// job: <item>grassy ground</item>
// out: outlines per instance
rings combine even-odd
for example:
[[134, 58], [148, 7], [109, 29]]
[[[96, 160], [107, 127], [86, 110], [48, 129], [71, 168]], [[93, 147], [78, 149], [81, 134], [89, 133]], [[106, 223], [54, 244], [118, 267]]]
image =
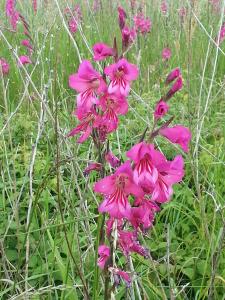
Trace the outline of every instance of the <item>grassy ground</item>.
[[[101, 200], [92, 192], [92, 184], [98, 179], [96, 174], [84, 179], [83, 171], [89, 160], [95, 160], [96, 153], [90, 141], [78, 146], [75, 138], [69, 139], [64, 136], [77, 122], [71, 115], [75, 105], [75, 94], [68, 86], [68, 76], [76, 71], [79, 64], [79, 58], [92, 59], [90, 49], [95, 42], [102, 41], [111, 45], [114, 36], [119, 36], [116, 13], [116, 3], [102, 0], [103, 8], [94, 14], [91, 1], [81, 1], [83, 21], [73, 40], [66, 30], [56, 2], [51, 0], [47, 8], [41, 7], [34, 17], [31, 7], [22, 1], [18, 1], [18, 7], [28, 21], [35, 46], [34, 64], [19, 70], [16, 63], [16, 56], [24, 53], [19, 41], [23, 38], [22, 28], [19, 33], [12, 33], [2, 28], [8, 26], [1, 11], [1, 23], [0, 54], [10, 62], [10, 75], [1, 79], [0, 86], [0, 238], [0, 299], [84, 299], [79, 272], [87, 283], [91, 296], [94, 290], [95, 247], [97, 228], [98, 204]], [[182, 71], [185, 84], [184, 89], [170, 102], [171, 114], [176, 115], [175, 122], [190, 126], [193, 136], [190, 154], [185, 157], [186, 175], [183, 182], [176, 187], [172, 201], [164, 205], [157, 217], [154, 226], [143, 238], [143, 242], [151, 251], [151, 260], [132, 254], [136, 278], [133, 287], [127, 290], [123, 284], [118, 288], [116, 299], [182, 299], [209, 299], [209, 293], [213, 294], [212, 299], [225, 299], [225, 262], [224, 241], [225, 230], [224, 207], [225, 187], [224, 182], [225, 158], [225, 104], [224, 100], [225, 42], [218, 48], [213, 41], [221, 23], [221, 16], [213, 13], [208, 1], [196, 1], [192, 10], [187, 0], [188, 13], [182, 25], [177, 12], [180, 3], [172, 0], [168, 19], [161, 15], [158, 1], [148, 0], [145, 6], [145, 11], [152, 21], [152, 31], [145, 38], [141, 37], [128, 54], [128, 59], [139, 65], [140, 75], [129, 98], [130, 111], [121, 121], [119, 133], [109, 137], [115, 154], [125, 158], [125, 152], [138, 140], [146, 125], [152, 123], [152, 112], [155, 104], [163, 92], [163, 80], [172, 68], [179, 66]], [[158, 137], [157, 142], [170, 159], [181, 151]], [[161, 50], [168, 45], [172, 50], [172, 59], [166, 64], [161, 61]], [[97, 299], [103, 299], [101, 277]], [[66, 2], [60, 1], [60, 8], [65, 7]]]

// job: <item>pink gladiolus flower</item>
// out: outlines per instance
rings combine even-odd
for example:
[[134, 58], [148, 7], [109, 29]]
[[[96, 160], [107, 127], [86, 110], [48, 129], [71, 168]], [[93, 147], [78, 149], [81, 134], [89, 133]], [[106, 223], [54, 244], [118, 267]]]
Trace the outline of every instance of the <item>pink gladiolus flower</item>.
[[139, 197], [143, 196], [143, 191], [139, 186], [134, 183], [133, 177], [133, 173], [130, 162], [127, 161], [119, 167], [113, 175], [105, 177], [97, 182], [94, 187], [95, 192], [103, 194], [105, 198], [104, 199], [99, 208], [99, 212], [104, 213], [102, 212], [107, 212], [111, 215], [109, 216], [120, 219], [124, 217], [130, 219], [131, 207], [128, 201], [128, 196], [131, 194], [135, 196]]
[[172, 70], [169, 74], [166, 79], [166, 84], [169, 84], [170, 83], [176, 79], [181, 76], [181, 72], [179, 68], [176, 68]]
[[3, 75], [7, 75], [9, 72], [9, 65], [5, 59], [4, 58], [0, 58], [0, 70], [1, 68], [0, 73], [1, 75], [1, 71]]
[[72, 129], [68, 135], [68, 137], [71, 137], [77, 134], [82, 133], [80, 137], [77, 142], [80, 143], [82, 143], [88, 139], [92, 132], [92, 126], [96, 116], [93, 112], [89, 112], [81, 116], [79, 125], [73, 129]]
[[130, 29], [129, 27], [125, 26], [124, 27], [122, 31], [122, 36], [123, 48], [125, 49], [134, 41], [136, 37], [136, 33], [134, 29]]
[[103, 269], [104, 269], [105, 265], [107, 261], [110, 256], [110, 248], [108, 246], [104, 245], [100, 245], [98, 249], [98, 253], [100, 257], [99, 258], [97, 263], [100, 268]]
[[97, 100], [95, 93], [99, 94], [105, 90], [106, 90], [106, 85], [100, 74], [96, 71], [94, 69], [89, 61], [85, 60], [80, 64], [78, 71], [78, 73], [70, 75], [69, 80], [69, 86], [73, 89], [74, 89], [80, 93], [77, 98], [77, 102], [78, 108], [82, 107], [83, 112], [88, 112], [92, 106], [93, 104], [97, 104], [98, 102], [98, 98]]
[[167, 161], [164, 155], [160, 152], [156, 150], [153, 151], [155, 152], [152, 157], [153, 163], [156, 167], [158, 171], [158, 178], [153, 191], [151, 200], [154, 201], [158, 201], [156, 202], [163, 203], [169, 201], [173, 193], [173, 189], [172, 188], [173, 184], [177, 183], [181, 181], [184, 175], [184, 164], [183, 159], [181, 155], [177, 155], [174, 159], [173, 161]]
[[107, 133], [113, 132], [117, 129], [119, 121], [118, 119], [118, 115], [124, 115], [127, 113], [128, 109], [128, 104], [126, 98], [122, 96], [118, 96], [111, 94], [107, 94], [102, 97], [101, 97], [99, 105], [101, 106], [103, 113], [103, 115], [97, 117], [95, 124], [95, 127], [98, 127], [102, 125], [105, 126]]
[[168, 111], [169, 109], [169, 105], [168, 107], [167, 103], [162, 100], [160, 100], [156, 105], [154, 113], [154, 116], [156, 120], [162, 118]]
[[173, 143], [178, 144], [180, 145], [183, 150], [183, 151], [187, 152], [189, 151], [189, 147], [188, 146], [191, 139], [191, 134], [190, 130], [186, 127], [179, 125], [177, 125], [173, 127], [168, 127], [160, 130], [159, 133], [163, 136], [165, 137]]
[[113, 268], [111, 267], [110, 266], [109, 271], [113, 273], [115, 281], [115, 284], [118, 285], [120, 284], [121, 277], [124, 280], [128, 288], [129, 286], [130, 288], [131, 283], [131, 279], [128, 273], [117, 268]]
[[28, 64], [32, 64], [32, 63], [31, 59], [27, 56], [25, 55], [23, 55], [19, 57], [19, 64], [18, 62], [19, 66], [20, 66]]
[[77, 22], [75, 18], [73, 17], [71, 17], [68, 23], [70, 32], [72, 33], [76, 33], [77, 29]]
[[85, 176], [89, 175], [92, 171], [98, 171], [98, 172], [102, 170], [102, 164], [100, 163], [89, 163], [87, 167], [85, 169], [83, 173], [84, 173], [84, 177]]
[[171, 49], [169, 48], [164, 48], [162, 51], [162, 58], [165, 60], [169, 60], [171, 56]]
[[105, 155], [105, 159], [111, 166], [111, 167], [115, 168], [119, 167], [120, 163], [120, 160], [110, 151]]
[[152, 162], [153, 149], [154, 149], [153, 145], [149, 144], [144, 143], [146, 142], [142, 142], [140, 143], [135, 145], [127, 152], [126, 156], [131, 159], [135, 162], [134, 173], [134, 179], [135, 183], [141, 187], [146, 193], [151, 193], [154, 187], [158, 177], [158, 173], [156, 168], [155, 167]]
[[168, 100], [178, 91], [182, 89], [183, 83], [182, 77], [179, 77], [168, 92], [165, 97], [162, 98], [167, 101]]
[[149, 255], [149, 250], [140, 245], [137, 239], [137, 234], [134, 232], [125, 231], [121, 230], [122, 231], [118, 231], [118, 242], [119, 246], [123, 252], [125, 256], [127, 256], [132, 252], [138, 253], [139, 254], [147, 258]]
[[121, 30], [123, 29], [125, 25], [125, 21], [127, 16], [125, 10], [120, 6], [118, 6], [118, 18], [119, 26]]
[[143, 14], [141, 13], [137, 14], [139, 15], [134, 16], [134, 22], [136, 31], [138, 32], [138, 31], [142, 33], [142, 34], [146, 34], [146, 33], [150, 32], [151, 28], [151, 22], [149, 18], [145, 18]]
[[33, 50], [33, 49], [32, 45], [31, 45], [29, 40], [25, 39], [21, 41], [21, 45], [22, 45], [27, 48], [30, 54], [32, 54]]
[[93, 46], [94, 56], [94, 60], [97, 61], [101, 61], [110, 56], [113, 56], [114, 52], [112, 48], [107, 45], [103, 43], [97, 43]]
[[162, 1], [161, 6], [161, 10], [162, 14], [166, 15], [168, 11], [168, 5], [166, 1]]
[[118, 61], [118, 62], [107, 67], [106, 67], [104, 71], [106, 75], [108, 75], [111, 80], [111, 82], [108, 88], [108, 92], [111, 93], [120, 94], [124, 96], [126, 96], [129, 94], [131, 81], [136, 80], [138, 76], [138, 69], [134, 64], [130, 64], [127, 60], [123, 58]]

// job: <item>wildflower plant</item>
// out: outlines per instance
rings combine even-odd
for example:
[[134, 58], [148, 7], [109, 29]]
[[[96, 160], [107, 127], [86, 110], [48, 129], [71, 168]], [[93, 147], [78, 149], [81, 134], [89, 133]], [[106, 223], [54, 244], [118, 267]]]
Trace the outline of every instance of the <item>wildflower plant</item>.
[[[162, 150], [157, 148], [155, 141], [158, 136], [164, 137], [172, 143], [179, 145], [184, 152], [188, 152], [189, 143], [191, 138], [190, 130], [182, 125], [172, 125], [175, 116], [169, 116], [169, 107], [174, 104], [172, 99], [176, 93], [182, 89], [183, 83], [181, 70], [176, 68], [170, 72], [165, 80], [165, 93], [156, 104], [152, 118], [153, 124], [148, 126], [139, 133], [141, 137], [125, 154], [125, 162], [121, 157], [117, 158], [112, 151], [109, 137], [114, 132], [119, 131], [120, 118], [127, 118], [129, 96], [132, 84], [139, 76], [138, 67], [126, 59], [124, 51], [133, 40], [135, 36], [126, 25], [127, 14], [122, 7], [118, 7], [118, 21], [121, 32], [122, 50], [120, 54], [115, 37], [113, 47], [108, 46], [102, 41], [93, 46], [93, 60], [102, 62], [103, 70], [96, 71], [91, 61], [86, 60], [82, 61], [77, 72], [69, 76], [69, 86], [77, 92], [76, 110], [72, 113], [78, 120], [79, 124], [69, 132], [67, 136], [72, 137], [79, 134], [78, 143], [83, 143], [88, 139], [92, 139], [98, 154], [94, 162], [89, 163], [83, 174], [87, 176], [94, 171], [98, 172], [100, 178], [96, 182], [93, 187], [94, 192], [99, 196], [100, 203], [98, 208], [101, 224], [98, 234], [98, 241], [96, 262], [103, 271], [105, 286], [105, 300], [112, 293], [121, 280], [129, 287], [132, 283], [135, 273], [118, 259], [122, 254], [128, 262], [130, 254], [134, 252], [146, 258], [150, 256], [150, 250], [145, 248], [139, 241], [143, 238], [143, 234], [153, 226], [155, 217], [163, 204], [171, 201], [174, 185], [180, 182], [185, 175], [183, 155], [176, 155], [172, 160], [168, 160]], [[142, 15], [135, 18], [135, 27], [138, 32], [145, 21]], [[148, 26], [147, 33], [150, 27], [148, 20]], [[108, 286], [111, 278], [111, 287]]]

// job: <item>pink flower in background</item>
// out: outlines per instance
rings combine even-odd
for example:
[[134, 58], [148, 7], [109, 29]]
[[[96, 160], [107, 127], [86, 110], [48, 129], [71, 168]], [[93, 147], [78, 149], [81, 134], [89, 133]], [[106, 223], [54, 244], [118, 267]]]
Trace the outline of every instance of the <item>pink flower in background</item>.
[[107, 261], [110, 256], [110, 248], [108, 246], [104, 245], [100, 245], [98, 249], [98, 253], [100, 257], [98, 259], [98, 263], [97, 261], [98, 266], [102, 269], [104, 269], [105, 265]]
[[166, 101], [170, 99], [175, 93], [182, 89], [183, 85], [183, 82], [182, 77], [179, 77], [176, 81], [172, 86], [168, 92], [165, 97], [162, 98]]
[[93, 46], [94, 56], [94, 60], [97, 61], [101, 61], [110, 56], [113, 56], [114, 52], [112, 48], [107, 45], [103, 43], [97, 43]]
[[100, 4], [100, 0], [94, 0], [93, 3], [93, 10], [95, 13], [99, 10], [101, 5]]
[[122, 230], [119, 230], [118, 233], [118, 242], [119, 246], [123, 252], [125, 256], [127, 256], [132, 252], [138, 253], [138, 254], [142, 256], [147, 257], [149, 256], [149, 250], [140, 245], [137, 239], [137, 233], [135, 232], [126, 231]]
[[27, 56], [25, 55], [23, 55], [19, 57], [19, 61], [18, 65], [20, 66], [28, 64], [32, 64], [32, 63], [31, 59]]
[[166, 79], [166, 84], [169, 84], [170, 83], [179, 77], [180, 77], [181, 73], [180, 69], [178, 68], [176, 68], [172, 70], [169, 74]]
[[120, 163], [120, 160], [110, 151], [105, 155], [105, 159], [111, 166], [111, 167], [115, 168], [119, 167]]
[[77, 22], [75, 18], [73, 17], [72, 16], [68, 22], [69, 29], [71, 33], [76, 33], [77, 29]]
[[187, 9], [184, 7], [180, 7], [178, 11], [180, 18], [183, 19], [187, 14]]
[[219, 33], [217, 40], [218, 44], [221, 44], [225, 38], [225, 23], [224, 21], [223, 25], [222, 25], [220, 30]]
[[131, 279], [128, 273], [117, 268], [114, 268], [110, 267], [109, 270], [114, 276], [115, 284], [118, 285], [120, 284], [120, 280], [123, 279], [125, 282], [128, 288], [129, 286], [130, 288], [131, 283]]
[[88, 60], [84, 60], [80, 65], [78, 71], [78, 73], [70, 75], [69, 80], [69, 86], [73, 89], [74, 89], [79, 93], [77, 97], [77, 101], [78, 109], [81, 108], [84, 113], [89, 112], [93, 104], [97, 104], [98, 100], [95, 93], [99, 94], [105, 90], [106, 90], [106, 85], [100, 74], [96, 71], [94, 69], [91, 64]]
[[134, 41], [136, 37], [136, 33], [134, 29], [127, 27], [129, 26], [124, 26], [123, 30], [122, 31], [122, 38], [123, 46], [125, 49]]
[[19, 20], [19, 16], [20, 16], [19, 12], [17, 12], [15, 7], [16, 5], [16, 1], [14, 0], [7, 0], [6, 3], [6, 15], [9, 17], [11, 26], [12, 26], [13, 30], [16, 30], [17, 28], [17, 24]]
[[100, 180], [95, 184], [94, 189], [95, 192], [100, 193], [104, 195], [104, 199], [99, 208], [99, 212], [103, 213], [104, 212], [108, 212], [111, 217], [120, 219], [123, 218], [130, 218], [131, 214], [131, 207], [128, 201], [128, 196], [131, 194], [135, 196], [139, 197], [143, 196], [143, 191], [139, 186], [134, 183], [133, 177], [133, 173], [130, 162], [127, 161], [119, 167], [114, 174], [106, 177]]
[[154, 113], [154, 116], [156, 120], [161, 118], [168, 112], [169, 108], [168, 104], [162, 100], [160, 100], [156, 105]]
[[103, 114], [98, 116], [95, 123], [94, 127], [99, 127], [99, 125], [104, 125], [106, 129], [107, 133], [113, 132], [117, 129], [119, 120], [118, 119], [118, 115], [124, 115], [127, 113], [128, 109], [128, 104], [126, 98], [122, 96], [118, 96], [111, 94], [107, 94], [100, 98], [99, 106], [102, 108]]
[[33, 49], [32, 45], [31, 45], [29, 40], [25, 39], [21, 41], [21, 45], [22, 45], [29, 49]]
[[169, 60], [171, 57], [171, 49], [169, 48], [164, 48], [162, 51], [162, 56], [163, 60]]
[[161, 11], [163, 15], [166, 15], [168, 11], [168, 5], [166, 1], [162, 1], [161, 4]]
[[160, 130], [159, 133], [163, 136], [165, 137], [173, 143], [178, 144], [180, 145], [183, 150], [183, 151], [188, 152], [189, 150], [189, 143], [191, 139], [191, 134], [190, 130], [186, 127], [179, 125], [177, 125], [173, 127], [168, 127]]
[[37, 0], [33, 0], [33, 10], [36, 15], [37, 12]]
[[88, 139], [92, 132], [92, 126], [96, 116], [94, 112], [89, 112], [85, 114], [84, 114], [79, 118], [80, 122], [74, 129], [72, 129], [68, 135], [68, 137], [71, 137], [80, 133], [81, 133], [81, 135], [77, 142], [80, 143], [82, 143]]
[[135, 183], [141, 187], [144, 191], [146, 193], [151, 193], [154, 188], [156, 182], [158, 177], [158, 173], [156, 168], [155, 167], [152, 162], [152, 155], [154, 154], [153, 149], [154, 149], [153, 145], [149, 144], [144, 143], [146, 142], [142, 142], [135, 145], [127, 152], [126, 156], [132, 160], [133, 160], [135, 164], [134, 169], [134, 179]]
[[118, 18], [119, 26], [121, 30], [123, 29], [125, 25], [125, 21], [127, 16], [125, 10], [120, 6], [118, 6]]
[[137, 32], [142, 32], [140, 33], [145, 34], [149, 32], [150, 32], [151, 28], [151, 22], [149, 18], [145, 18], [143, 14], [141, 13], [137, 14], [139, 15], [134, 16], [134, 20], [135, 28]]
[[84, 177], [85, 176], [89, 175], [92, 171], [96, 171], [98, 172], [102, 170], [102, 164], [100, 163], [89, 163], [87, 167], [85, 169], [83, 173], [84, 173]]
[[152, 158], [153, 163], [157, 169], [158, 173], [158, 178], [154, 187], [152, 194], [151, 200], [160, 203], [168, 202], [173, 194], [173, 190], [172, 186], [176, 183], [180, 182], [182, 179], [184, 175], [184, 164], [183, 159], [181, 155], [177, 155], [174, 159], [173, 161], [168, 161], [162, 153], [156, 150], [154, 150], [154, 154]]
[[7, 75], [9, 72], [9, 65], [5, 59], [4, 58], [0, 58], [0, 70], [1, 68], [0, 73], [1, 75], [1, 71], [3, 75]]
[[118, 62], [107, 67], [106, 67], [104, 71], [106, 75], [108, 75], [111, 81], [111, 82], [108, 88], [108, 92], [111, 93], [120, 94], [124, 96], [126, 96], [129, 94], [131, 81], [136, 80], [138, 76], [138, 69], [135, 64], [130, 64], [127, 60], [123, 58], [118, 61]]

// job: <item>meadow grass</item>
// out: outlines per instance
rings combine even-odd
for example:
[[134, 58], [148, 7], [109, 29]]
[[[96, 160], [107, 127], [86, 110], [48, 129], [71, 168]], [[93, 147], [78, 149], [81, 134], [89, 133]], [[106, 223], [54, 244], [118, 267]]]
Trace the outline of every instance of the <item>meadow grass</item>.
[[[30, 3], [20, 0], [17, 5], [29, 24], [35, 48], [35, 59], [33, 64], [23, 68], [17, 68], [16, 57], [24, 51], [19, 44], [23, 37], [22, 30], [14, 34], [4, 28], [9, 26], [4, 15], [4, 4], [1, 4], [0, 43], [0, 55], [8, 60], [11, 67], [9, 77], [1, 77], [0, 88], [0, 223], [0, 299], [84, 299], [84, 282], [91, 299], [103, 299], [103, 284], [101, 272], [96, 269], [96, 240], [98, 229], [98, 205], [102, 199], [93, 192], [92, 187], [98, 178], [98, 174], [92, 174], [87, 178], [82, 174], [89, 161], [96, 159], [96, 150], [90, 140], [78, 146], [74, 137], [69, 139], [65, 136], [77, 122], [71, 114], [75, 106], [75, 94], [68, 86], [68, 76], [76, 71], [79, 65], [79, 58], [92, 60], [91, 48], [98, 40], [112, 45], [114, 36], [120, 37], [117, 21], [117, 1], [101, 1], [102, 7], [96, 12], [92, 11], [92, 1], [80, 1], [83, 19], [78, 31], [73, 37], [68, 34], [61, 13], [68, 2], [55, 0], [49, 1], [47, 8], [41, 5], [34, 17]], [[224, 208], [225, 186], [224, 182], [225, 160], [225, 104], [224, 100], [225, 42], [218, 47], [214, 41], [222, 21], [222, 17], [214, 13], [208, 1], [184, 1], [189, 13], [181, 24], [177, 11], [183, 1], [171, 1], [168, 18], [161, 15], [158, 1], [150, 0], [144, 2], [144, 12], [152, 21], [151, 33], [138, 39], [128, 54], [128, 60], [138, 65], [140, 70], [140, 77], [134, 84], [129, 99], [129, 113], [121, 119], [119, 133], [110, 135], [110, 141], [113, 152], [124, 159], [126, 151], [139, 140], [147, 124], [153, 125], [152, 114], [155, 104], [163, 93], [165, 77], [172, 68], [180, 66], [184, 80], [184, 89], [170, 101], [171, 115], [175, 115], [175, 123], [184, 124], [190, 127], [193, 135], [190, 153], [185, 156], [185, 177], [182, 183], [176, 186], [172, 200], [163, 206], [152, 228], [144, 236], [142, 241], [151, 251], [151, 259], [145, 259], [135, 254], [130, 255], [135, 272], [134, 283], [130, 289], [121, 284], [115, 293], [117, 299], [211, 299], [225, 299], [225, 258], [224, 245], [225, 227]], [[163, 148], [168, 158], [172, 159], [176, 153], [182, 153], [179, 148], [168, 144], [161, 138], [157, 138], [158, 147]], [[162, 62], [161, 51], [166, 45], [172, 49], [172, 58], [166, 63]], [[120, 1], [123, 6], [128, 11], [128, 1]], [[118, 257], [121, 264], [125, 263], [123, 257]], [[96, 68], [103, 68], [98, 64], [94, 64]]]

